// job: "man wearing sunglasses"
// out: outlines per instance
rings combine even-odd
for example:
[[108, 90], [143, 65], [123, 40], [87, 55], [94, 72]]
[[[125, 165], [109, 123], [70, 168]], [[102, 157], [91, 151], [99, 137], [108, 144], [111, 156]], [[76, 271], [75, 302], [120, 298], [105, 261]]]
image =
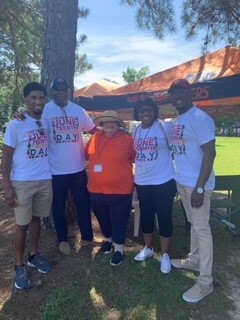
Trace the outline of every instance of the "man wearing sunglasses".
[[27, 109], [26, 120], [22, 121], [15, 119], [9, 122], [5, 132], [3, 148], [2, 163], [2, 172], [5, 198], [8, 205], [14, 209], [16, 219], [15, 242], [16, 262], [15, 271], [15, 287], [19, 289], [25, 289], [30, 287], [30, 282], [24, 262], [24, 255], [27, 230], [29, 229], [30, 240], [29, 257], [27, 263], [28, 266], [36, 268], [39, 272], [44, 273], [51, 272], [52, 268], [48, 261], [38, 253], [38, 245], [40, 234], [40, 218], [49, 216], [52, 203], [52, 189], [51, 174], [48, 162], [48, 130], [46, 124], [41, 118], [46, 99], [46, 88], [37, 82], [27, 83], [23, 90], [23, 93]]

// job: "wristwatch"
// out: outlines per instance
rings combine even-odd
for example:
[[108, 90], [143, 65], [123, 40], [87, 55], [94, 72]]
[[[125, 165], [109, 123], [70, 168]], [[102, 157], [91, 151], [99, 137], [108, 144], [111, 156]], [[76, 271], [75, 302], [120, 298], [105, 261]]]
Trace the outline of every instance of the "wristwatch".
[[197, 187], [197, 193], [202, 194], [204, 193], [204, 188], [201, 187]]

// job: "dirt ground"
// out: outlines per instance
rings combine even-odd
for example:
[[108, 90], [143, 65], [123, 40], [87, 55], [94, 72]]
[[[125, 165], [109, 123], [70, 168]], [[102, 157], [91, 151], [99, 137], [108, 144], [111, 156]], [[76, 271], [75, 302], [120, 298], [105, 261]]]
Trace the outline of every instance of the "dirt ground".
[[[69, 272], [74, 273], [80, 261], [85, 255], [89, 255], [93, 246], [84, 245], [80, 246], [80, 235], [76, 224], [69, 225], [69, 233], [70, 237], [69, 241], [73, 252], [70, 256], [64, 256], [58, 251], [55, 232], [53, 228], [42, 230], [39, 248], [50, 261], [54, 269], [54, 276], [51, 274], [39, 274], [35, 268], [28, 268], [29, 272], [29, 277], [31, 281], [31, 288], [28, 290], [17, 290], [14, 286], [14, 237], [15, 221], [13, 211], [9, 209], [3, 200], [3, 194], [2, 187], [0, 187], [0, 240], [1, 244], [0, 251], [1, 262], [0, 267], [1, 276], [0, 285], [0, 319], [15, 320], [32, 320], [39, 316], [39, 310], [53, 290], [62, 285], [67, 284], [67, 275]], [[94, 246], [99, 247], [102, 241], [96, 221], [94, 220], [94, 225], [95, 237]], [[26, 247], [26, 260], [28, 250]]]
[[[54, 267], [54, 275], [50, 274], [44, 275], [40, 274], [34, 269], [30, 269], [30, 277], [33, 287], [29, 290], [19, 290], [15, 289], [13, 284], [14, 274], [14, 249], [13, 242], [15, 223], [13, 211], [9, 209], [4, 202], [2, 180], [0, 175], [0, 261], [0, 320], [31, 320], [39, 317], [39, 311], [41, 307], [45, 302], [47, 297], [57, 288], [67, 283], [68, 279], [66, 275], [70, 272], [72, 273], [76, 272], [80, 259], [84, 259], [85, 256], [91, 254], [92, 246], [80, 246], [80, 236], [77, 228], [74, 224], [70, 225], [70, 243], [73, 250], [73, 254], [64, 257], [58, 252], [55, 233], [53, 228], [42, 231], [40, 246], [40, 251], [44, 252], [44, 255], [49, 258]], [[231, 289], [231, 295], [236, 305], [234, 312], [229, 313], [226, 319], [236, 320], [240, 320], [240, 308], [239, 279], [235, 279], [231, 276], [229, 281], [229, 285]], [[101, 238], [98, 226], [94, 219], [95, 242], [93, 246], [98, 247], [101, 243]], [[139, 243], [132, 241], [130, 245], [139, 246]], [[130, 230], [133, 234], [133, 225], [131, 225]]]

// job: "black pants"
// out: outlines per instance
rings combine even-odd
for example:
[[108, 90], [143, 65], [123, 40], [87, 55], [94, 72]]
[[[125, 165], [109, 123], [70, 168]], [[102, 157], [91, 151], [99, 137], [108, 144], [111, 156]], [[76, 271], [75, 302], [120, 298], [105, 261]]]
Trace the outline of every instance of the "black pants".
[[160, 185], [136, 185], [137, 192], [139, 201], [141, 224], [141, 228], [143, 233], [153, 233], [154, 229], [154, 223], [155, 213], [157, 216], [159, 228], [159, 234], [164, 237], [172, 237], [172, 210], [173, 202], [176, 192], [176, 184], [173, 179], [169, 181]]

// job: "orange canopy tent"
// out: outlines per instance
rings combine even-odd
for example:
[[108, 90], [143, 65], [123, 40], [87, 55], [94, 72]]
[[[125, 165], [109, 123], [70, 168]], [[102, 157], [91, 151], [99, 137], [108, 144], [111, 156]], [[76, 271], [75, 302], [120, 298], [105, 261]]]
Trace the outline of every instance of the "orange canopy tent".
[[194, 104], [206, 110], [211, 113], [218, 114], [226, 113], [240, 114], [240, 49], [228, 46], [220, 50], [200, 57], [164, 71], [155, 74], [136, 82], [119, 88], [108, 94], [102, 95], [96, 95], [85, 103], [82, 103], [81, 99], [76, 100], [88, 110], [98, 110], [117, 109], [122, 115], [125, 120], [132, 120], [132, 109], [136, 102], [150, 96], [157, 102], [160, 107], [160, 116], [165, 117], [174, 116], [175, 110], [171, 105], [166, 93], [172, 82], [177, 79], [183, 78], [188, 80], [192, 85], [193, 96]]

